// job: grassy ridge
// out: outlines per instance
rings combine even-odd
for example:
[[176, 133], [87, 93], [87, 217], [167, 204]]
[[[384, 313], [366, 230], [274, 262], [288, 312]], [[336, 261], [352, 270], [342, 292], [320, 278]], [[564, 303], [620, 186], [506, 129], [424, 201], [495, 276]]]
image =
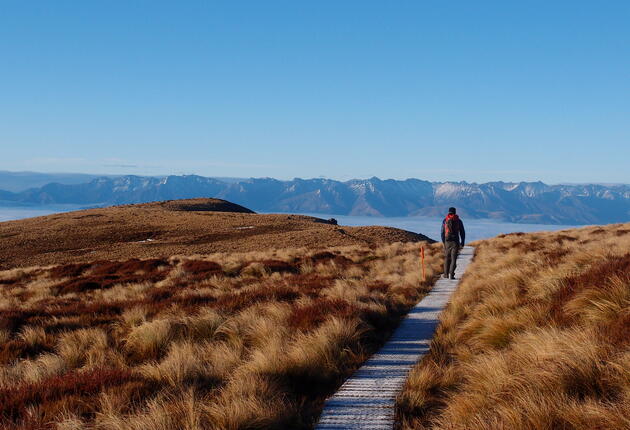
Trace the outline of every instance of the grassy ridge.
[[249, 252], [264, 249], [304, 248], [313, 249], [329, 246], [378, 245], [396, 242], [433, 241], [425, 236], [394, 228], [377, 226], [361, 227], [337, 226], [317, 218], [299, 215], [247, 213], [247, 209], [231, 203], [214, 199], [191, 199], [83, 210], [0, 223], [0, 270], [23, 267], [80, 263], [98, 260], [160, 259], [178, 255], [189, 255], [234, 252]]
[[315, 252], [302, 249], [150, 259], [108, 260], [43, 267], [19, 268], [0, 272], [0, 427], [4, 429], [190, 429], [309, 428], [323, 401], [388, 336], [404, 313], [429, 289], [440, 268], [441, 256], [439, 246], [428, 247], [428, 280], [420, 279], [418, 243], [395, 243], [390, 245], [335, 247]]
[[403, 393], [398, 400], [398, 422], [401, 429], [615, 429], [630, 428], [630, 224], [546, 233], [505, 235], [478, 243], [474, 260], [444, 313], [429, 354], [412, 372]]

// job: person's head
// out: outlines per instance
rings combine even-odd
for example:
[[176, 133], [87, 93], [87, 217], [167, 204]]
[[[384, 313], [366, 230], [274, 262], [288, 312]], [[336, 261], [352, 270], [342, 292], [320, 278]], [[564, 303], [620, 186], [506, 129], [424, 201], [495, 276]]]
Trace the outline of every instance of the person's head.
[[448, 209], [448, 213], [451, 214], [456, 214], [456, 209], [455, 207], [451, 207]]

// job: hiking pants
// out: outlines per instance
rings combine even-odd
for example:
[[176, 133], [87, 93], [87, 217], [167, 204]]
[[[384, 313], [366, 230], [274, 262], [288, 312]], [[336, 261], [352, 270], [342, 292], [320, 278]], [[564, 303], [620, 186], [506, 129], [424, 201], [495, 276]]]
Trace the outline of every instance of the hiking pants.
[[445, 241], [444, 244], [445, 259], [444, 262], [444, 275], [449, 275], [454, 276], [455, 271], [456, 267], [456, 260], [458, 255], [459, 249], [459, 242], [455, 241]]

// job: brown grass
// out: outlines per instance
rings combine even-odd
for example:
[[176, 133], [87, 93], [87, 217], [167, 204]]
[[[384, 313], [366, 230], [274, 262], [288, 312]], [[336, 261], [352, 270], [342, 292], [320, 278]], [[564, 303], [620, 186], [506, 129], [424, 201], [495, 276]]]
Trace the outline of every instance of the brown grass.
[[[144, 260], [168, 258], [173, 255], [190, 255], [220, 252], [244, 252], [274, 249], [305, 247], [312, 250], [336, 246], [367, 245], [380, 245], [399, 241], [403, 242], [429, 240], [426, 236], [388, 227], [343, 227], [329, 224], [318, 218], [295, 215], [268, 215], [248, 213], [228, 202], [211, 199], [193, 199], [84, 210], [15, 221], [0, 222], [0, 270], [13, 268], [77, 263], [63, 268], [68, 278], [72, 278], [86, 269], [85, 264], [100, 260], [107, 261], [129, 261], [135, 258]], [[85, 285], [68, 285], [69, 289], [91, 288], [94, 284], [88, 280]], [[0, 285], [10, 283], [10, 279], [0, 278]]]
[[4, 429], [200, 429], [310, 428], [325, 398], [384, 341], [406, 311], [424, 295], [441, 269], [440, 247], [427, 244], [428, 280], [421, 281], [418, 258], [420, 243], [397, 243], [332, 247], [310, 251], [302, 248], [147, 259], [105, 260], [0, 271], [0, 427]]
[[474, 260], [444, 313], [429, 353], [411, 373], [404, 391], [398, 400], [398, 422], [401, 429], [630, 429], [630, 238], [627, 224], [565, 231], [557, 233], [511, 234], [478, 243]]

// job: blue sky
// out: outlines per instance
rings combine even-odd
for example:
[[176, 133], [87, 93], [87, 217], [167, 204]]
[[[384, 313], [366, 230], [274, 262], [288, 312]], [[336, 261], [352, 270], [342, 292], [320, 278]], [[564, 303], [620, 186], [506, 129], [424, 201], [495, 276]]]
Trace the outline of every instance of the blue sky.
[[630, 1], [449, 1], [182, 1], [42, 1], [0, 0], [0, 170], [27, 170], [55, 172], [162, 174], [193, 173], [210, 176], [330, 177], [337, 179], [376, 176], [384, 178], [416, 177], [433, 180], [542, 180], [548, 182], [630, 182]]

